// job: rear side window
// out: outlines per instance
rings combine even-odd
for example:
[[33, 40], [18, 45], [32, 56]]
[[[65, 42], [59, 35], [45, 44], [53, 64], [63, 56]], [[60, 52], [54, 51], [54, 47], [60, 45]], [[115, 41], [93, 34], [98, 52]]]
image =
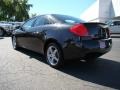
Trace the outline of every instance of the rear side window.
[[72, 24], [83, 23], [85, 21], [78, 19], [80, 18], [71, 17], [73, 16], [61, 15], [53, 15], [56, 19], [63, 23]]

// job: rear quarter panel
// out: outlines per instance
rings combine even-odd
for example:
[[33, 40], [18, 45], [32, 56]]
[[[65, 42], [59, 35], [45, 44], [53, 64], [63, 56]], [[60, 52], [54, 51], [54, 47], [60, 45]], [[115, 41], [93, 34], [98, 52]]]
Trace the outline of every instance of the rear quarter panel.
[[[79, 37], [74, 35], [70, 32], [70, 27], [73, 25], [68, 25], [62, 24], [64, 25], [58, 25], [54, 27], [53, 25], [51, 28], [51, 29], [46, 31], [46, 36], [44, 37], [46, 37], [45, 41], [49, 40], [50, 39], [54, 39], [58, 42], [56, 43], [59, 43], [63, 51], [64, 57], [66, 59], [71, 59], [71, 56], [73, 58], [80, 55], [81, 54], [77, 52], [78, 50], [78, 48], [79, 47], [80, 49], [81, 41], [80, 43], [80, 38]], [[79, 52], [83, 52], [81, 50], [83, 49], [80, 50], [79, 48]], [[74, 46], [77, 46], [78, 44], [78, 47], [76, 47]]]

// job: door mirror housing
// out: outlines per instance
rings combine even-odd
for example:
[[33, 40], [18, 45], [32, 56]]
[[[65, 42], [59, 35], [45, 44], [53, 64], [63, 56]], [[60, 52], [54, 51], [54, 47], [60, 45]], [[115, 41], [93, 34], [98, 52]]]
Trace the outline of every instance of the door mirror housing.
[[22, 26], [18, 26], [16, 27], [15, 28], [15, 29], [19, 29], [23, 31], [25, 31]]
[[16, 26], [15, 29], [20, 29], [22, 27], [20, 26]]

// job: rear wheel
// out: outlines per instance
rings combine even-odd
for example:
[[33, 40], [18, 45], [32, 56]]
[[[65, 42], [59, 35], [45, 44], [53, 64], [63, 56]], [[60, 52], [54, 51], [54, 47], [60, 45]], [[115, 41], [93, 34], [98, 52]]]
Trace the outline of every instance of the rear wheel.
[[50, 43], [47, 47], [45, 53], [47, 61], [50, 66], [54, 68], [60, 68], [63, 64], [63, 56], [62, 51], [58, 45], [54, 43]]
[[17, 40], [16, 42], [16, 37], [14, 36], [13, 35], [12, 40], [13, 49], [17, 50], [18, 49]]

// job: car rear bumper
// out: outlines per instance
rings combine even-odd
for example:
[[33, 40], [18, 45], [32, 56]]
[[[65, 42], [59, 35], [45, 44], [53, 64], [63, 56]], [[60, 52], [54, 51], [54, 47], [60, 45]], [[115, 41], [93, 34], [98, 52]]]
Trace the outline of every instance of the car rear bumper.
[[64, 57], [66, 60], [70, 59], [81, 58], [82, 59], [87, 57], [87, 55], [92, 55], [98, 57], [110, 51], [112, 47], [112, 39], [110, 38], [108, 39], [94, 40], [86, 40], [78, 41], [74, 41], [70, 43], [67, 43], [65, 44], [63, 49]]

